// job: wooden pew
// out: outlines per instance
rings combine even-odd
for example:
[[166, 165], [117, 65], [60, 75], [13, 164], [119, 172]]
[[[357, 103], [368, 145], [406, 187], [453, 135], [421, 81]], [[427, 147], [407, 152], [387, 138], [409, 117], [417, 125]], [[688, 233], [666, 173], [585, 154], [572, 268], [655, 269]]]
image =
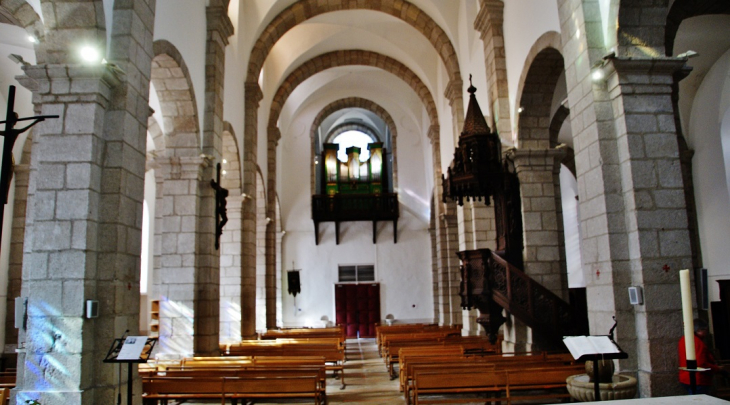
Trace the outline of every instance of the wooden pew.
[[[141, 374], [143, 382], [158, 377], [163, 377], [167, 379], [182, 378], [195, 379], [200, 378], [204, 379], [219, 378], [240, 378], [275, 379], [280, 382], [279, 377], [299, 377], [316, 378], [317, 382], [316, 387], [317, 395], [322, 401], [326, 396], [325, 369], [323, 364], [317, 366], [260, 366], [250, 365], [242, 367], [236, 367], [226, 366], [210, 368], [205, 368], [199, 367], [183, 369], [170, 369], [162, 371], [154, 371], [153, 375], [147, 374]], [[226, 395], [232, 392], [229, 386], [225, 386], [224, 389]]]
[[[570, 398], [565, 381], [568, 376], [581, 373], [584, 369], [583, 364], [563, 365], [552, 365], [548, 367], [533, 367], [527, 368], [519, 366], [511, 369], [495, 369], [493, 365], [482, 364], [471, 367], [451, 368], [442, 367], [437, 370], [416, 371], [414, 375], [413, 404], [446, 403], [463, 403], [475, 401], [473, 395], [466, 397], [455, 397], [432, 399], [422, 399], [422, 395], [438, 395], [461, 394], [492, 395], [493, 399], [487, 401], [512, 403], [517, 402], [531, 401], [551, 399], [566, 399]], [[477, 401], [485, 401], [481, 397]]]
[[315, 404], [321, 404], [323, 399], [320, 391], [317, 387], [318, 381], [316, 376], [281, 376], [277, 377], [258, 378], [254, 377], [243, 377], [225, 378], [225, 387], [226, 397], [231, 399], [233, 405], [236, 405], [238, 400], [242, 398], [244, 405], [247, 400], [259, 398], [313, 398]]
[[0, 372], [0, 388], [7, 388], [11, 389], [16, 386], [16, 382], [17, 376], [15, 371], [6, 371], [4, 372]]
[[264, 356], [280, 356], [288, 358], [305, 357], [324, 357], [326, 364], [326, 369], [333, 372], [335, 378], [340, 378], [342, 384], [340, 389], [344, 389], [346, 385], [343, 366], [345, 355], [345, 351], [335, 343], [285, 343], [273, 341], [244, 341], [229, 346], [226, 355], [259, 357]]
[[162, 401], [166, 404], [168, 400], [189, 400], [220, 399], [223, 405], [225, 400], [223, 384], [223, 378], [187, 377], [153, 377], [151, 378], [143, 379], [143, 404], [148, 405], [153, 405]]
[[401, 373], [401, 388], [408, 403], [410, 399], [410, 394], [413, 387], [414, 374], [418, 371], [426, 371], [431, 370], [467, 368], [474, 366], [484, 366], [499, 369], [534, 367], [545, 365], [556, 366], [571, 365], [575, 364], [571, 355], [566, 353], [550, 354], [544, 352], [537, 354], [522, 353], [515, 355], [462, 356], [454, 355], [448, 355], [424, 357], [407, 357], [402, 360]]
[[376, 327], [376, 339], [379, 354], [383, 357], [383, 346], [390, 336], [410, 334], [424, 334], [437, 332], [441, 331], [456, 332], [456, 336], [461, 334], [461, 325], [457, 325], [441, 326], [429, 324], [428, 325], [420, 324], [405, 324], [403, 325], [384, 326]]

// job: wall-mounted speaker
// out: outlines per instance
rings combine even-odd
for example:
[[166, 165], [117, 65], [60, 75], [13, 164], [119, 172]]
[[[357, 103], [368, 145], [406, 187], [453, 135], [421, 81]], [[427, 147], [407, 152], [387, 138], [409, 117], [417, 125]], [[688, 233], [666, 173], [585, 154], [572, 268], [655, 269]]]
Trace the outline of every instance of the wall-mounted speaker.
[[27, 315], [27, 305], [28, 297], [15, 297], [15, 310], [14, 327], [18, 329], [23, 328], [24, 330], [26, 329]]
[[99, 315], [99, 302], [95, 300], [86, 300], [86, 312], [85, 314], [87, 319], [97, 318]]
[[628, 288], [629, 296], [631, 305], [642, 305], [643, 303], [643, 291], [642, 287], [638, 286], [632, 286]]

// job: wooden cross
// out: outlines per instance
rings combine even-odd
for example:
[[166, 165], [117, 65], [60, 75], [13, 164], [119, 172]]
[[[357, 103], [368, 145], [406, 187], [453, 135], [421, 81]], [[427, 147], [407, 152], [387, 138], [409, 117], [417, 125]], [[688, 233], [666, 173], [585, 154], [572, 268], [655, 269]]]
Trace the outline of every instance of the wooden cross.
[[222, 234], [222, 229], [228, 221], [226, 205], [227, 205], [226, 199], [229, 195], [229, 191], [220, 185], [221, 169], [221, 165], [219, 162], [216, 167], [217, 175], [216, 180], [211, 180], [211, 187], [215, 190], [216, 206], [215, 214], [216, 224], [216, 228], [215, 249], [219, 251], [220, 245], [220, 238]]

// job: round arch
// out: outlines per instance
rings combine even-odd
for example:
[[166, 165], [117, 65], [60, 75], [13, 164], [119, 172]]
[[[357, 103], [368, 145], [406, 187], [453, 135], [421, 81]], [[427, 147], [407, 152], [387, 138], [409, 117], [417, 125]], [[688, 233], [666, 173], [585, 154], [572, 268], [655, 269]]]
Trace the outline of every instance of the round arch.
[[376, 142], [380, 142], [381, 140], [378, 132], [369, 125], [363, 123], [357, 122], [345, 122], [335, 127], [329, 131], [325, 138], [325, 142], [330, 142], [334, 140], [337, 136], [345, 132], [350, 131], [358, 131], [363, 133], [369, 136], [372, 140]]
[[152, 63], [151, 80], [157, 92], [161, 107], [166, 135], [163, 149], [158, 153], [176, 157], [185, 156], [197, 156], [200, 150], [199, 141], [198, 112], [194, 90], [188, 69], [181, 54], [175, 46], [166, 40], [158, 40], [153, 43], [154, 56]]
[[310, 136], [313, 140], [317, 129], [321, 124], [324, 119], [336, 111], [348, 108], [361, 108], [369, 111], [373, 113], [383, 120], [390, 129], [393, 139], [397, 138], [397, 129], [394, 121], [388, 112], [378, 104], [370, 100], [357, 97], [350, 97], [337, 100], [324, 107], [317, 115], [314, 120], [310, 130]]
[[720, 14], [730, 14], [730, 2], [726, 1], [690, 0], [676, 0], [669, 9], [666, 22], [664, 36], [665, 56], [672, 56], [676, 36], [682, 21], [689, 18], [703, 15]]
[[256, 83], [264, 63], [274, 45], [284, 34], [297, 25], [307, 20], [322, 14], [336, 11], [355, 10], [367, 10], [383, 12], [401, 20], [415, 28], [427, 38], [441, 58], [445, 65], [451, 81], [461, 81], [458, 57], [454, 47], [445, 31], [429, 16], [415, 5], [404, 0], [384, 1], [369, 1], [325, 2], [317, 0], [300, 0], [285, 9], [280, 13], [268, 24], [259, 37], [251, 50], [246, 81], [248, 83]]
[[309, 60], [290, 73], [278, 88], [272, 101], [268, 125], [270, 129], [276, 127], [282, 109], [287, 99], [297, 86], [313, 75], [328, 69], [343, 66], [359, 65], [380, 68], [400, 78], [412, 88], [425, 105], [432, 126], [438, 124], [438, 114], [435, 102], [429, 90], [417, 75], [407, 67], [398, 61], [384, 55], [370, 51], [356, 50], [346, 50], [326, 53]]
[[548, 124], [551, 120], [551, 104], [557, 83], [560, 76], [564, 71], [564, 61], [561, 53], [560, 36], [557, 32], [549, 32], [542, 35], [534, 44], [528, 54], [519, 83], [515, 108], [518, 112], [517, 117], [517, 145], [521, 148], [540, 148], [545, 149], [556, 146], [556, 140], [551, 135]]
[[[398, 133], [396, 124], [391, 115], [380, 105], [368, 99], [357, 97], [349, 97], [336, 100], [327, 105], [318, 113], [313, 122], [310, 131], [310, 140], [314, 140], [317, 129], [326, 118], [333, 113], [339, 110], [349, 108], [359, 108], [367, 110], [373, 113], [385, 122], [389, 129], [391, 134], [391, 152], [393, 157], [392, 168], [392, 180], [394, 189], [398, 187], [397, 176], [397, 141]], [[314, 170], [312, 170], [311, 183], [311, 192], [315, 193], [315, 187]], [[311, 153], [314, 155], [313, 143]]]

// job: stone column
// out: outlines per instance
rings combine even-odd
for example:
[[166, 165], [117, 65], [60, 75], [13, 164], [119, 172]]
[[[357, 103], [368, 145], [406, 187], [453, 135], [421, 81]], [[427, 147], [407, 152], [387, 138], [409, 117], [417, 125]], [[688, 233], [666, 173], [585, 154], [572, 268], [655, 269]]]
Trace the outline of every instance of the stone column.
[[459, 79], [457, 80], [452, 80], [448, 82], [444, 95], [448, 99], [452, 114], [453, 129], [453, 134], [454, 144], [457, 145], [460, 134], [463, 127], [464, 120], [463, 91], [463, 81]]
[[565, 261], [562, 209], [559, 179], [560, 163], [565, 153], [559, 149], [512, 149], [507, 155], [513, 160], [520, 183], [520, 191], [522, 204], [524, 251], [524, 272], [539, 283], [567, 302], [569, 301], [567, 276]]
[[164, 353], [214, 355], [218, 353], [219, 315], [219, 273], [210, 270], [213, 266], [208, 245], [214, 243], [209, 232], [203, 232], [199, 227], [206, 222], [205, 215], [212, 216], [213, 208], [199, 197], [210, 187], [210, 179], [204, 175], [211, 162], [207, 158], [195, 157], [156, 158], [159, 174], [163, 180], [162, 205], [156, 208], [162, 217], [161, 244], [161, 266], [155, 274], [155, 289], [160, 299], [160, 333], [159, 350]]
[[285, 232], [281, 226], [280, 217], [278, 214], [276, 218], [277, 222], [276, 242], [275, 267], [276, 297], [276, 326], [279, 327], [283, 326], [283, 285], [282, 276], [283, 272], [282, 259], [282, 242]]
[[[625, 210], [616, 214], [615, 219], [624, 223], [627, 241], [626, 266], [614, 271], [613, 288], [617, 291], [625, 291], [630, 284], [644, 287], [644, 306], [631, 306], [625, 297], [616, 299], [616, 314], [620, 325], [632, 321], [636, 333], [630, 335], [619, 328], [618, 339], [636, 359], [641, 397], [678, 393], [676, 381], [676, 355], [667, 359], [667, 354], [676, 352], [677, 331], [682, 327], [680, 295], [678, 285], [678, 270], [691, 267], [691, 249], [678, 143], [671, 97], [674, 73], [683, 68], [686, 61], [672, 58], [613, 58], [608, 62], [606, 88], [609, 95], [616, 127], [617, 161], [621, 175], [619, 183]], [[589, 310], [595, 308], [596, 300], [588, 290]]]
[[[454, 320], [452, 308], [451, 285], [451, 269], [457, 257], [455, 253], [458, 248], [458, 235], [455, 228], [450, 232], [448, 227], [450, 223], [456, 225], [455, 212], [447, 212], [449, 204], [442, 203], [441, 170], [441, 163], [439, 133], [439, 126], [433, 124], [429, 129], [428, 136], [431, 142], [435, 170], [434, 171], [434, 190], [436, 263], [435, 270], [436, 276], [434, 280], [436, 295], [434, 299], [438, 309], [437, 316], [440, 325], [449, 325], [454, 324]], [[452, 215], [451, 221], [446, 221], [447, 215]], [[458, 263], [454, 268], [458, 274]], [[453, 240], [449, 239], [453, 236]]]
[[[22, 296], [27, 297], [27, 330], [20, 330], [19, 345], [26, 351], [19, 356], [17, 385], [12, 396], [19, 402], [29, 398], [37, 399], [42, 403], [84, 404], [111, 403], [116, 382], [110, 369], [101, 362], [115, 336], [127, 329], [136, 333], [139, 322], [139, 263], [144, 167], [144, 141], [142, 127], [124, 108], [136, 109], [120, 101], [115, 91], [124, 88], [135, 102], [138, 94], [127, 88], [106, 66], [57, 65], [26, 66], [21, 83], [32, 90], [34, 103], [41, 114], [61, 116], [35, 126], [33, 153], [30, 169], [23, 265]], [[84, 312], [87, 299], [99, 300], [99, 318], [87, 319]]]
[[265, 266], [266, 270], [265, 283], [266, 325], [267, 329], [277, 328], [277, 294], [276, 285], [277, 281], [276, 258], [276, 231], [278, 219], [276, 215], [276, 177], [277, 157], [276, 152], [278, 141], [281, 137], [280, 130], [275, 127], [268, 129], [267, 156], [267, 189], [266, 216], [271, 220], [266, 224], [265, 247]]
[[203, 152], [214, 157], [218, 162], [223, 149], [222, 142], [223, 125], [225, 64], [225, 49], [229, 42], [228, 38], [235, 32], [228, 14], [228, 5], [230, 0], [211, 0], [206, 9], [207, 41], [206, 40], [205, 94], [203, 140]]
[[18, 341], [18, 330], [15, 326], [15, 298], [21, 296], [23, 255], [26, 220], [26, 213], [29, 177], [29, 164], [16, 164], [14, 168], [13, 178], [15, 185], [15, 190], [9, 260], [5, 330], [5, 340], [4, 357], [15, 358]]
[[241, 310], [240, 306], [241, 296], [241, 237], [242, 223], [241, 219], [242, 205], [247, 201], [241, 196], [229, 196], [227, 200], [227, 213], [229, 220], [224, 228], [220, 248], [221, 294], [220, 301], [220, 342], [241, 341]]
[[245, 110], [243, 149], [243, 192], [248, 200], [243, 206], [242, 211], [243, 230], [242, 235], [241, 292], [241, 333], [244, 338], [254, 337], [256, 333], [256, 212], [257, 140], [257, 120], [259, 103], [263, 97], [260, 87], [255, 83], [245, 83], [244, 112]]
[[256, 317], [255, 326], [257, 332], [266, 328], [266, 317], [267, 313], [266, 302], [266, 230], [269, 220], [266, 215], [266, 195], [264, 191], [265, 184], [257, 184], [258, 189], [256, 203], [256, 248], [255, 252], [256, 256], [255, 295], [256, 301], [256, 305], [255, 309]]
[[485, 61], [489, 91], [489, 97], [493, 119], [496, 124], [496, 130], [502, 139], [512, 141], [512, 135], [509, 92], [507, 80], [506, 53], [504, 45], [503, 22], [504, 3], [499, 0], [481, 0], [480, 9], [474, 23], [474, 28], [480, 32], [484, 47]]

